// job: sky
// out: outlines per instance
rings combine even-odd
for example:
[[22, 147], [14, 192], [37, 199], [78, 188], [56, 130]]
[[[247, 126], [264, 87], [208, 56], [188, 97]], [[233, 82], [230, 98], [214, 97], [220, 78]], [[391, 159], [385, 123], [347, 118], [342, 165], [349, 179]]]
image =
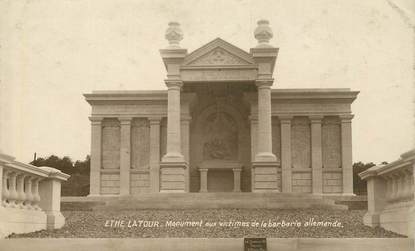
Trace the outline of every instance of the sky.
[[[164, 82], [165, 70], [158, 50], [167, 46], [164, 34], [169, 21], [180, 21], [184, 35], [181, 45], [190, 52], [219, 37], [247, 51], [257, 44], [253, 34], [258, 19], [268, 19], [275, 35], [270, 43], [280, 48], [274, 75], [275, 80], [273, 88], [350, 88], [361, 92], [351, 107], [355, 116], [353, 120], [353, 161], [376, 162], [397, 160], [398, 156], [414, 146], [414, 73], [413, 68], [414, 54], [414, 36], [409, 24], [388, 1], [374, 0], [367, 1], [355, 0], [289, 0], [231, 0], [227, 1], [207, 0], [132, 1], [128, 0], [42, 0], [0, 0], [0, 139], [2, 151], [24, 162], [32, 161], [34, 152], [40, 157], [51, 155], [68, 156], [75, 160], [83, 160], [90, 150], [90, 107], [81, 94], [99, 90], [155, 90], [166, 89]], [[409, 0], [401, 0], [405, 9], [415, 7]]]

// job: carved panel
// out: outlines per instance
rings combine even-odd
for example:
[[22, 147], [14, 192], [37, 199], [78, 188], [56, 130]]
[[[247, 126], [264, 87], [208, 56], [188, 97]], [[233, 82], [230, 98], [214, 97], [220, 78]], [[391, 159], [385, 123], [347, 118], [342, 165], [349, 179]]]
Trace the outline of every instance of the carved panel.
[[337, 117], [325, 117], [323, 121], [322, 128], [322, 146], [323, 168], [337, 168], [341, 167], [341, 131], [340, 122]]
[[222, 48], [218, 47], [217, 48], [190, 63], [189, 65], [243, 65], [250, 64], [250, 63], [236, 56], [231, 54]]
[[281, 131], [280, 122], [277, 117], [273, 117], [272, 120], [272, 152], [276, 155], [279, 160], [281, 159]]
[[238, 159], [238, 129], [237, 125], [234, 120], [229, 114], [222, 112], [214, 113], [207, 117], [203, 130], [203, 141], [201, 142], [203, 145], [203, 160], [218, 159]]
[[132, 125], [131, 138], [131, 146], [132, 150], [131, 157], [131, 168], [136, 169], [149, 169], [150, 142], [150, 138], [149, 131], [150, 130], [148, 120], [144, 118], [138, 118], [133, 121]]
[[311, 138], [310, 125], [309, 121], [307, 117], [295, 117], [292, 122], [291, 140], [292, 154], [292, 164], [293, 168], [311, 168]]
[[324, 172], [323, 175], [323, 192], [326, 193], [341, 193], [342, 191], [342, 173], [340, 172]]
[[119, 169], [120, 165], [120, 127], [119, 123], [117, 119], [106, 119], [103, 121], [102, 148], [102, 167], [105, 169]]

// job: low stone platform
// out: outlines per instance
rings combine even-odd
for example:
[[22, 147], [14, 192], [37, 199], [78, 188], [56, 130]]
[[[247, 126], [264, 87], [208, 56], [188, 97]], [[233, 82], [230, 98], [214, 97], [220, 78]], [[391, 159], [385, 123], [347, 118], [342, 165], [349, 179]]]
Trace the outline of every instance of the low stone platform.
[[231, 193], [168, 193], [144, 194], [139, 196], [111, 197], [107, 196], [93, 197], [88, 197], [80, 199], [73, 197], [62, 199], [63, 203], [68, 202], [75, 202], [90, 203], [90, 207], [94, 210], [125, 210], [148, 209], [213, 209], [228, 208], [251, 209], [255, 208], [270, 209], [289, 209], [293, 208], [302, 209], [310, 208], [331, 209], [346, 210], [349, 208], [345, 205], [340, 205], [336, 204], [334, 199], [325, 198], [322, 196], [308, 194], [278, 193]]

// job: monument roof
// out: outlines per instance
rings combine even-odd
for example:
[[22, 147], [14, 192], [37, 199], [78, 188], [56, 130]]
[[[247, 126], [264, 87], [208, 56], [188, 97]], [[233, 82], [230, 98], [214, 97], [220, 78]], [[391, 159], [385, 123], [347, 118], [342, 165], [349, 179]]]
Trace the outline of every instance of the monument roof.
[[222, 66], [227, 65], [254, 65], [255, 63], [253, 58], [251, 54], [220, 38], [217, 38], [195, 50], [186, 56], [183, 63], [183, 66], [194, 66], [201, 65], [205, 66], [212, 65], [218, 65]]

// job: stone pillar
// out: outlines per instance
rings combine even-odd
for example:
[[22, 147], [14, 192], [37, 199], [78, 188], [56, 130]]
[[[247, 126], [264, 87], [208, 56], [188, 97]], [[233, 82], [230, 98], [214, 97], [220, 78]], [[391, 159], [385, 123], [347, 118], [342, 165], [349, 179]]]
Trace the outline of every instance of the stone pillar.
[[292, 191], [292, 179], [291, 146], [291, 124], [292, 116], [278, 116], [281, 124], [281, 160], [282, 176], [281, 180], [282, 184], [282, 192], [286, 192], [288, 193]]
[[[184, 158], [185, 162], [189, 163], [189, 157], [190, 153], [189, 144], [190, 136], [189, 138], [190, 132], [190, 125], [191, 117], [189, 116], [182, 116], [181, 121], [181, 136], [182, 142], [181, 140], [182, 151]], [[190, 168], [185, 169], [185, 191], [188, 192], [190, 191]]]
[[310, 116], [311, 126], [311, 144], [312, 144], [311, 148], [312, 170], [312, 188], [313, 194], [322, 194], [323, 190], [322, 163], [322, 130], [321, 123], [324, 116]]
[[258, 131], [257, 129], [258, 125], [258, 121], [256, 116], [250, 115], [250, 128], [251, 136], [251, 159], [254, 160], [257, 153], [257, 139]]
[[102, 124], [103, 118], [99, 117], [90, 117], [91, 125], [91, 152], [90, 175], [90, 191], [89, 196], [96, 196], [100, 195], [101, 172], [102, 166]]
[[199, 169], [200, 175], [200, 192], [208, 192], [207, 187], [207, 176], [208, 170], [207, 168], [205, 169]]
[[122, 117], [124, 118], [119, 118], [121, 129], [120, 138], [121, 136], [120, 149], [120, 195], [130, 195], [130, 180], [131, 158], [131, 122], [132, 118], [126, 118]]
[[257, 192], [267, 192], [278, 191], [277, 176], [277, 168], [279, 164], [276, 157], [272, 152], [272, 136], [271, 113], [271, 91], [270, 87], [272, 84], [272, 79], [258, 80], [256, 82], [258, 89], [258, 123], [257, 128], [256, 151], [255, 159], [252, 166], [253, 178], [252, 191]]
[[186, 192], [186, 185], [185, 174], [187, 171], [187, 164], [181, 150], [181, 98], [180, 92], [182, 85], [180, 67], [182, 65], [187, 54], [187, 50], [180, 47], [180, 42], [183, 38], [183, 33], [178, 22], [170, 22], [165, 34], [165, 38], [169, 41], [169, 46], [165, 49], [160, 50], [163, 61], [167, 71], [167, 78], [165, 82], [168, 89], [167, 120], [167, 149], [166, 153], [163, 157], [160, 166], [161, 171], [160, 188], [160, 192]]
[[155, 193], [159, 192], [160, 186], [160, 176], [160, 127], [161, 117], [151, 117], [149, 118], [150, 128], [150, 182], [151, 192]]
[[353, 117], [353, 115], [349, 114], [340, 116], [341, 122], [341, 142], [342, 164], [343, 188], [343, 195], [354, 195], [353, 190], [353, 177], [352, 164], [353, 166], [352, 159], [352, 135], [351, 120]]
[[40, 203], [40, 208], [46, 213], [47, 217], [47, 229], [54, 229], [59, 228], [63, 226], [65, 222], [65, 217], [60, 213], [61, 184], [61, 180], [53, 178], [49, 178], [43, 180], [39, 182], [39, 194], [41, 199], [39, 203]]
[[255, 161], [259, 161], [272, 162], [276, 161], [276, 156], [272, 152], [272, 139], [271, 104], [271, 90], [272, 80], [257, 80], [256, 84], [258, 88], [258, 116], [257, 149], [257, 153], [255, 157]]
[[167, 127], [167, 149], [166, 154], [163, 158], [163, 162], [184, 162], [184, 157], [181, 152], [181, 130], [180, 95], [180, 90], [183, 84], [181, 81], [165, 81], [168, 89]]
[[368, 210], [363, 219], [365, 225], [372, 226], [370, 227], [375, 227], [380, 225], [380, 220], [379, 216], [386, 204], [386, 196], [385, 198], [386, 190], [386, 184], [385, 180], [375, 175], [366, 179], [367, 183], [367, 190]]
[[234, 188], [233, 192], [241, 192], [241, 173], [242, 169], [240, 168], [233, 168], [234, 180]]
[[163, 156], [161, 166], [161, 192], [184, 192], [186, 189], [185, 172], [187, 172], [187, 164], [181, 152], [181, 128], [180, 97], [180, 90], [183, 84], [181, 81], [175, 80], [176, 81], [166, 80], [166, 84], [168, 88], [168, 101], [167, 132], [167, 152], [165, 156]]

